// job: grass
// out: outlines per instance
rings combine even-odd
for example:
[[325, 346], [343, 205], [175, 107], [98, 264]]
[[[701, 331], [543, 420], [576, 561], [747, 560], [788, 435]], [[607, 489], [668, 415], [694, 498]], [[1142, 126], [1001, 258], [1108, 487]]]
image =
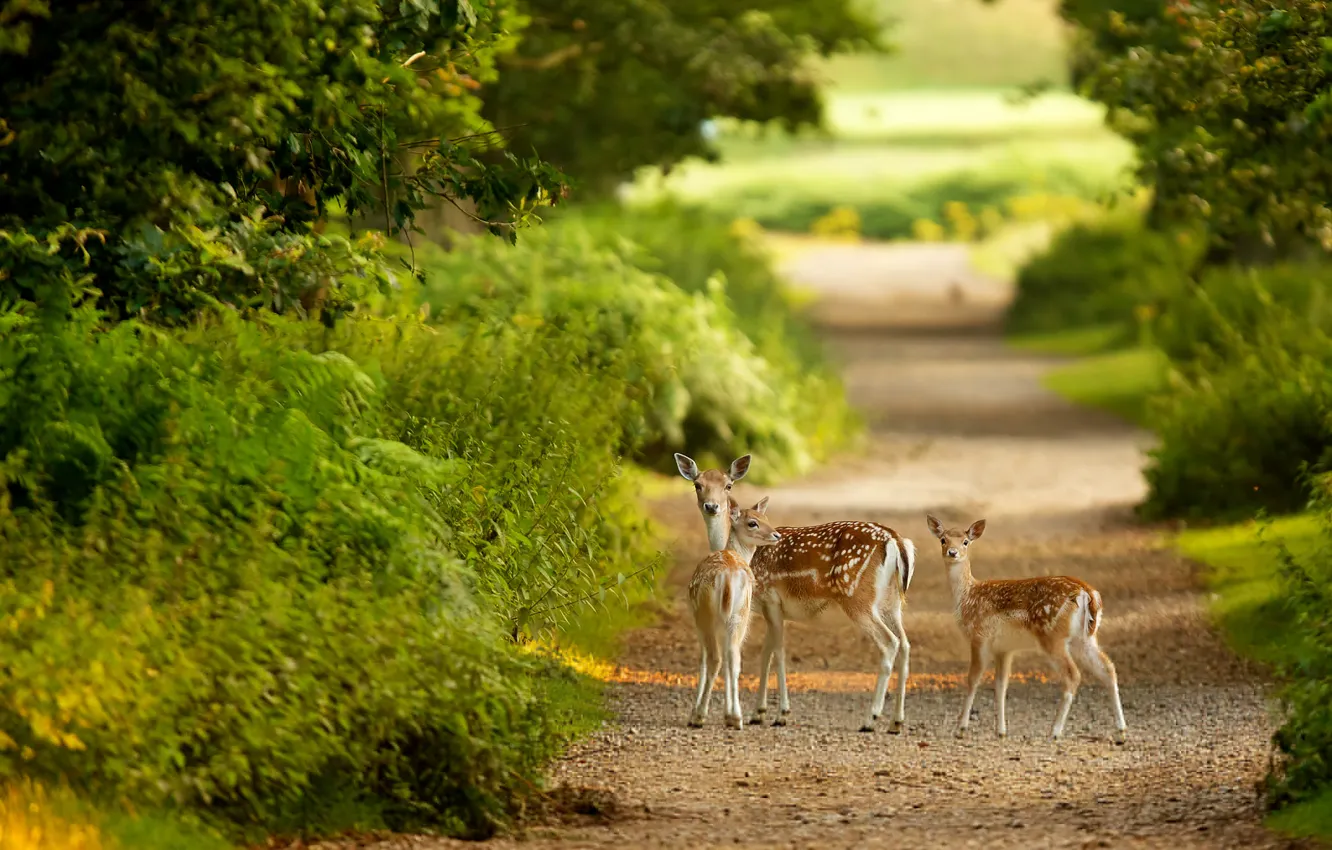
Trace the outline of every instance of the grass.
[[822, 68], [835, 87], [846, 90], [879, 90], [897, 88], [956, 87], [985, 85], [1018, 86], [1041, 80], [1061, 82], [1066, 79], [1066, 32], [1056, 13], [1056, 0], [1006, 0], [989, 4], [976, 0], [878, 0], [875, 7], [890, 21], [886, 37], [897, 49], [890, 55], [836, 57]]
[[814, 221], [836, 207], [852, 207], [860, 213], [864, 235], [875, 238], [906, 237], [916, 219], [940, 220], [947, 201], [963, 201], [977, 213], [988, 205], [1001, 212], [1009, 198], [1045, 194], [1099, 201], [1127, 186], [1132, 153], [1128, 144], [1105, 129], [1100, 108], [1065, 93], [1052, 93], [1018, 105], [1003, 90], [834, 94], [829, 101], [829, 134], [791, 136], [726, 126], [719, 141], [722, 163], [687, 162], [665, 177], [647, 168], [628, 194], [632, 202], [652, 202], [668, 194], [687, 204], [698, 204], [732, 218], [752, 218], [768, 229], [807, 232]]
[[1122, 327], [1111, 325], [1080, 327], [1049, 333], [1013, 336], [1009, 338], [1009, 344], [1018, 349], [1034, 353], [1073, 357], [1084, 357], [1109, 353], [1122, 348], [1125, 331]]
[[[1053, 371], [1044, 378], [1044, 386], [1075, 403], [1108, 411], [1142, 427], [1147, 422], [1148, 402], [1152, 394], [1163, 386], [1168, 362], [1164, 354], [1153, 348], [1136, 346], [1131, 348], [1110, 351], [1081, 359]], [[1093, 328], [1085, 331], [1068, 332], [1040, 338], [1026, 338], [1025, 347], [1029, 350], [1060, 354], [1079, 353], [1077, 349], [1109, 344], [1106, 330]]]
[[1276, 519], [1264, 524], [1251, 520], [1243, 523], [1181, 533], [1175, 542], [1181, 553], [1207, 566], [1206, 583], [1212, 594], [1211, 613], [1232, 648], [1240, 654], [1271, 666], [1291, 660], [1298, 654], [1299, 639], [1284, 605], [1276, 567], [1275, 544], [1281, 541], [1297, 556], [1307, 553], [1321, 542], [1321, 530], [1317, 518], [1310, 514]]
[[167, 813], [128, 813], [115, 806], [98, 808], [66, 788], [49, 788], [29, 780], [16, 780], [0, 788], [0, 846], [8, 850], [155, 850], [228, 850], [232, 845], [203, 827], [188, 823]]
[[1266, 822], [1269, 828], [1292, 837], [1316, 837], [1332, 841], [1332, 787], [1313, 799], [1291, 805], [1269, 816]]
[[[838, 208], [852, 208], [860, 215], [862, 236], [877, 239], [910, 238], [917, 220], [942, 221], [946, 203], [961, 202], [991, 222], [1013, 198], [1044, 194], [1099, 201], [1129, 185], [1132, 148], [1104, 126], [1104, 108], [1071, 94], [1066, 87], [1066, 28], [1057, 13], [1057, 0], [1008, 0], [990, 5], [980, 0], [877, 0], [874, 7], [889, 20], [888, 39], [895, 47], [891, 55], [841, 56], [824, 63], [826, 132], [790, 135], [730, 122], [721, 123], [720, 163], [686, 162], [664, 177], [654, 169], [644, 169], [629, 193], [631, 200], [651, 202], [666, 194], [732, 218], [752, 219], [768, 230], [807, 233], [818, 219]], [[1021, 259], [1048, 239], [1048, 231], [1027, 227], [1019, 237], [987, 246], [976, 262], [988, 272], [1010, 277]], [[1023, 86], [1038, 81], [1052, 82], [1055, 86], [1036, 96], [1024, 97]]]
[[[1297, 629], [1291, 612], [1287, 608], [1274, 552], [1277, 541], [1283, 544], [1299, 559], [1325, 543], [1319, 518], [1309, 514], [1279, 518], [1267, 523], [1252, 521], [1210, 529], [1185, 531], [1178, 536], [1175, 544], [1184, 555], [1206, 566], [1205, 581], [1211, 593], [1210, 614], [1231, 648], [1239, 654], [1271, 666], [1289, 664], [1308, 652], [1300, 647], [1308, 638]], [[1288, 806], [1267, 816], [1266, 826], [1287, 836], [1332, 839], [1332, 788], [1326, 789], [1316, 798]]]

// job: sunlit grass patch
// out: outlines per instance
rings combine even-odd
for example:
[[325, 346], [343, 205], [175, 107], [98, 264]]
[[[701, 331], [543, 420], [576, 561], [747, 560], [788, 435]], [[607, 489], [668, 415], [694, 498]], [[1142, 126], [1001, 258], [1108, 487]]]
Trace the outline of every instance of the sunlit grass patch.
[[1321, 531], [1317, 518], [1311, 515], [1299, 515], [1262, 522], [1254, 520], [1215, 528], [1184, 531], [1177, 539], [1177, 546], [1184, 555], [1205, 565], [1207, 585], [1212, 592], [1211, 611], [1227, 640], [1237, 652], [1265, 663], [1276, 664], [1296, 657], [1300, 640], [1291, 613], [1284, 605], [1277, 553], [1277, 543], [1284, 544], [1298, 558], [1306, 555], [1319, 544]]
[[[1046, 387], [1075, 403], [1108, 411], [1139, 425], [1146, 424], [1149, 397], [1164, 385], [1168, 360], [1157, 350], [1144, 346], [1089, 357], [1052, 371], [1043, 379]], [[1066, 341], [1087, 344], [1087, 339], [1078, 340], [1070, 335]]]
[[872, 6], [888, 19], [887, 39], [895, 48], [888, 55], [843, 55], [821, 64], [823, 72], [839, 90], [877, 90], [899, 88], [990, 86], [1019, 86], [1043, 80], [1060, 85], [1067, 79], [1067, 28], [1057, 14], [1057, 0], [1006, 0], [1000, 3], [986, 3], [975, 0], [876, 0]]
[[1283, 834], [1296, 837], [1317, 837], [1325, 839], [1332, 839], [1332, 787], [1313, 799], [1291, 805], [1270, 815], [1266, 822], [1268, 827]]
[[0, 848], [7, 850], [109, 850], [118, 846], [105, 837], [101, 828], [78, 817], [71, 817], [67, 805], [57, 796], [50, 795], [41, 785], [29, 782], [8, 784], [0, 793]]

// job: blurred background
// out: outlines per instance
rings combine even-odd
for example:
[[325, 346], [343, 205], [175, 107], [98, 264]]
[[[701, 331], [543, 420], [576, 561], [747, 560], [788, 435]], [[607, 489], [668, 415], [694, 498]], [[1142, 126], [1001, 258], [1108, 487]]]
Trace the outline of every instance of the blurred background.
[[[810, 296], [783, 281], [782, 265], [827, 245], [949, 243], [964, 250], [970, 272], [1011, 288], [1002, 331], [1015, 348], [1076, 359], [1046, 380], [1069, 399], [1110, 410], [1155, 433], [1142, 517], [1219, 526], [1179, 544], [1218, 567], [1219, 618], [1241, 648], [1286, 671], [1291, 712], [1270, 794], [1274, 807], [1328, 800], [1329, 572], [1322, 500], [1332, 437], [1327, 247], [1332, 247], [1328, 11], [1322, 2], [1127, 0], [333, 0], [54, 4], [0, 0], [0, 658], [0, 846], [207, 848], [353, 829], [433, 829], [465, 838], [495, 835], [535, 801], [550, 761], [604, 720], [603, 687], [623, 633], [651, 618], [664, 596], [665, 535], [643, 498], [679, 490], [670, 453], [685, 450], [705, 468], [753, 452], [755, 484], [791, 479], [858, 445], [865, 431], [807, 313]], [[1250, 520], [1276, 514], [1274, 544]]]

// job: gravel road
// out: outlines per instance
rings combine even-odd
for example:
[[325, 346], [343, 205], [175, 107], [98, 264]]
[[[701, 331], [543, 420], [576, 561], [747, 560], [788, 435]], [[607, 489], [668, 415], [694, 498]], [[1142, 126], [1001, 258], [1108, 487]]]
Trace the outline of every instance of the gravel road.
[[[916, 541], [921, 550], [904, 620], [913, 648], [905, 734], [857, 732], [874, 678], [870, 643], [838, 613], [788, 627], [793, 713], [789, 727], [722, 728], [718, 689], [708, 728], [686, 729], [698, 651], [681, 592], [668, 616], [629, 637], [613, 693], [619, 719], [556, 766], [554, 781], [590, 791], [600, 815], [579, 815], [489, 844], [531, 847], [1145, 847], [1297, 847], [1262, 830], [1257, 785], [1265, 770], [1272, 725], [1261, 676], [1228, 653], [1208, 626], [1194, 567], [1164, 547], [1159, 532], [1133, 525], [1130, 508], [1145, 492], [1140, 472], [1150, 437], [1106, 415], [1074, 408], [1041, 388], [1040, 377], [1055, 361], [1008, 351], [994, 325], [1009, 292], [969, 272], [962, 249], [944, 246], [839, 246], [804, 255], [787, 269], [794, 280], [821, 294], [816, 313], [844, 370], [850, 399], [865, 412], [872, 431], [864, 450], [773, 490], [738, 484], [740, 500], [771, 496], [770, 516], [788, 526], [852, 518], [884, 522]], [[967, 655], [955, 626], [942, 561], [923, 521], [927, 510], [952, 524], [988, 518], [986, 535], [972, 551], [978, 578], [1074, 574], [1098, 587], [1106, 605], [1100, 643], [1118, 666], [1129, 735], [1125, 747], [1111, 744], [1112, 714], [1107, 694], [1087, 677], [1074, 705], [1063, 742], [1046, 740], [1060, 690], [1037, 657], [1018, 660], [1008, 698], [1010, 738], [993, 735], [993, 693], [983, 686], [969, 737], [952, 737]], [[707, 546], [689, 485], [680, 480], [678, 496], [654, 507], [677, 536], [672, 583], [680, 589]], [[746, 706], [751, 705], [762, 621], [756, 618], [744, 656]], [[400, 838], [381, 847], [452, 847], [456, 843]]]

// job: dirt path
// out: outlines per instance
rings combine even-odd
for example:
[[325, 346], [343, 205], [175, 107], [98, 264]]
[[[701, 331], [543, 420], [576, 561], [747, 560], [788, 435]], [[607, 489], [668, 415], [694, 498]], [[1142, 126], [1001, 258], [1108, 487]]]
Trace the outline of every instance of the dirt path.
[[[857, 733], [873, 681], [870, 643], [838, 614], [788, 628], [794, 724], [729, 731], [720, 726], [720, 691], [715, 693], [710, 727], [697, 731], [685, 728], [697, 663], [697, 643], [678, 594], [674, 613], [630, 638], [613, 693], [621, 720], [557, 766], [555, 781], [614, 792], [618, 812], [493, 843], [534, 847], [1068, 847], [1283, 847], [1260, 827], [1256, 785], [1265, 770], [1270, 724], [1260, 682], [1222, 648], [1207, 626], [1192, 568], [1159, 544], [1158, 535], [1131, 525], [1129, 507], [1144, 494], [1139, 470], [1148, 437], [1107, 416], [1073, 408], [1041, 388], [1039, 378], [1052, 362], [1006, 350], [993, 324], [1009, 293], [969, 272], [964, 253], [950, 246], [847, 247], [806, 255], [790, 265], [792, 278], [822, 295], [817, 310], [844, 371], [849, 393], [872, 427], [867, 451], [771, 491], [740, 484], [740, 499], [771, 495], [773, 519], [789, 526], [852, 518], [880, 520], [916, 540], [921, 552], [905, 617], [913, 652], [905, 735]], [[1065, 742], [1045, 740], [1058, 695], [1037, 661], [1019, 661], [1009, 700], [1009, 740], [994, 737], [992, 691], [982, 689], [970, 738], [952, 738], [966, 649], [953, 623], [944, 571], [923, 519], [926, 510], [957, 523], [983, 517], [991, 522], [972, 559], [980, 577], [1077, 573], [1102, 590], [1107, 614], [1101, 642], [1118, 666], [1130, 734], [1126, 747], [1110, 744], [1110, 701], [1094, 683], [1084, 685], [1073, 707]], [[688, 485], [681, 480], [679, 495], [658, 508], [679, 535], [673, 580], [679, 587], [707, 547]], [[763, 627], [757, 618], [745, 654], [748, 707]]]

